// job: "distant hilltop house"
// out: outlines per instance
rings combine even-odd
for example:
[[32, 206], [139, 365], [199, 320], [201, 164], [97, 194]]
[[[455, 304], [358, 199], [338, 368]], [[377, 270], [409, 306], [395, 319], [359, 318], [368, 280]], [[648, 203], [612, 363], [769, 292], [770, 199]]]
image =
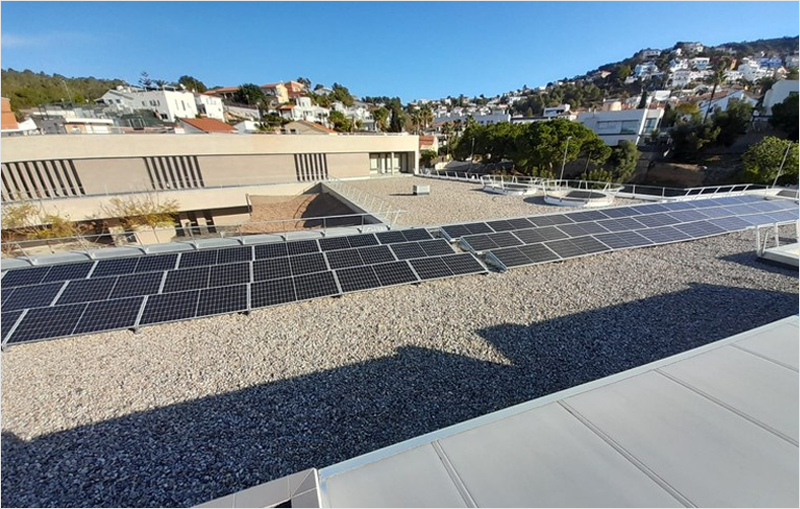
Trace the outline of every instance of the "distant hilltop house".
[[638, 145], [646, 135], [658, 129], [664, 114], [664, 109], [628, 109], [630, 110], [586, 112], [578, 114], [577, 121], [593, 131], [609, 146], [616, 146], [622, 141], [629, 141]]
[[221, 99], [212, 94], [201, 94], [174, 89], [145, 89], [127, 86], [120, 86], [105, 93], [97, 102], [107, 105], [115, 111], [121, 113], [129, 113], [140, 110], [147, 110], [152, 111], [161, 119], [172, 123], [178, 118], [192, 118], [202, 115], [224, 121], [224, 111]]
[[0, 125], [0, 136], [13, 136], [35, 134], [39, 134], [39, 130], [33, 119], [27, 119], [22, 122], [18, 122], [11, 108], [9, 98], [0, 98], [2, 117], [2, 121]]

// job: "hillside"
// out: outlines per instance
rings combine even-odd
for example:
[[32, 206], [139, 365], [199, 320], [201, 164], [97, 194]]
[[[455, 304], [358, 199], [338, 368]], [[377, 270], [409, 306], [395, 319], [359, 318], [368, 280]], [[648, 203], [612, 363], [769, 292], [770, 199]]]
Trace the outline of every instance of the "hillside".
[[21, 110], [37, 106], [41, 104], [64, 101], [76, 103], [81, 103], [94, 100], [100, 97], [108, 90], [124, 83], [124, 80], [114, 79], [110, 80], [91, 77], [84, 77], [70, 78], [56, 74], [51, 76], [45, 73], [35, 73], [31, 70], [17, 71], [13, 69], [3, 69], [0, 88], [2, 96], [10, 99], [12, 109], [16, 114]]

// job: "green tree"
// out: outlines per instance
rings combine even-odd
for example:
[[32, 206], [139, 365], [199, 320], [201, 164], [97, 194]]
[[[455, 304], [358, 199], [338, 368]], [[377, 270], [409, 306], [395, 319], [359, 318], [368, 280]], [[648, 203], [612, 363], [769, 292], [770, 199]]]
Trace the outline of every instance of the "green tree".
[[352, 120], [347, 118], [343, 113], [333, 110], [330, 114], [328, 118], [329, 122], [333, 125], [334, 130], [338, 132], [351, 132], [354, 128], [354, 124]]
[[798, 127], [799, 123], [798, 116], [799, 107], [798, 100], [798, 94], [790, 94], [782, 103], [772, 106], [772, 116], [769, 121], [772, 126], [787, 133], [789, 139], [798, 141]]
[[153, 86], [153, 81], [150, 77], [148, 72], [146, 71], [142, 71], [138, 80], [139, 85], [144, 88], [149, 88]]
[[375, 121], [379, 131], [385, 132], [388, 128], [389, 110], [384, 107], [380, 107], [373, 110], [372, 113], [373, 118]]
[[713, 126], [719, 128], [720, 130], [716, 141], [726, 146], [732, 146], [738, 137], [746, 132], [747, 127], [752, 117], [752, 107], [744, 101], [729, 101], [728, 108], [724, 111], [717, 110], [714, 115], [712, 122]]
[[332, 91], [329, 97], [332, 101], [338, 101], [342, 103], [346, 106], [351, 106], [354, 104], [354, 100], [347, 87], [344, 86], [337, 83], [334, 83], [332, 87]]
[[798, 180], [798, 143], [771, 136], [767, 136], [761, 141], [749, 147], [742, 157], [745, 169], [745, 175], [748, 181], [766, 184], [773, 184], [783, 161], [783, 168], [777, 184], [796, 184]]
[[563, 119], [557, 119], [549, 122], [540, 122], [523, 125], [521, 129], [515, 137], [511, 158], [515, 163], [516, 167], [531, 175], [554, 177], [557, 169], [564, 161], [569, 162], [575, 160], [583, 153], [598, 153], [594, 158], [598, 161], [605, 161], [611, 151], [601, 149], [602, 140], [591, 130], [580, 124]]
[[669, 133], [673, 143], [674, 153], [675, 160], [687, 162], [695, 161], [701, 150], [708, 145], [715, 142], [720, 132], [720, 128], [707, 123], [703, 123], [692, 121], [687, 122], [679, 122]]
[[628, 181], [633, 175], [635, 171], [641, 155], [635, 143], [627, 140], [622, 140], [617, 147], [613, 148], [608, 162], [614, 169], [610, 172], [613, 181], [623, 183]]
[[405, 114], [403, 113], [399, 98], [395, 98], [391, 100], [390, 108], [391, 112], [391, 116], [389, 126], [389, 132], [394, 132], [396, 133], [403, 132], [403, 128], [405, 121]]
[[187, 75], [182, 75], [178, 80], [179, 84], [184, 86], [188, 90], [192, 90], [196, 92], [201, 93], [206, 92], [207, 88], [203, 82], [191, 76]]
[[258, 106], [264, 104], [267, 98], [262, 89], [258, 85], [251, 83], [241, 84], [235, 95], [235, 101], [239, 103]]
[[438, 155], [436, 151], [430, 150], [424, 150], [420, 152], [420, 162], [422, 166], [426, 167], [430, 167], [432, 162]]

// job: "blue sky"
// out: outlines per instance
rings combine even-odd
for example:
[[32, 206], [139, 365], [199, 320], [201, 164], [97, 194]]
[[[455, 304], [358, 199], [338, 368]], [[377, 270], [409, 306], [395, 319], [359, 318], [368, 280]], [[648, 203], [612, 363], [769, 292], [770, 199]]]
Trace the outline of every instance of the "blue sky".
[[665, 48], [680, 40], [697, 40], [709, 44], [798, 35], [799, 2], [397, 2], [377, 3], [351, 2], [3, 2], [1, 8], [0, 64], [2, 68], [27, 69], [67, 75], [125, 79], [134, 84], [144, 69], [154, 78], [173, 80], [186, 73], [195, 76], [209, 86], [282, 81], [304, 76], [329, 86], [335, 81], [347, 85], [355, 95], [398, 95], [405, 101], [420, 98], [500, 93], [526, 84], [531, 87], [584, 72], [629, 56], [642, 47]]

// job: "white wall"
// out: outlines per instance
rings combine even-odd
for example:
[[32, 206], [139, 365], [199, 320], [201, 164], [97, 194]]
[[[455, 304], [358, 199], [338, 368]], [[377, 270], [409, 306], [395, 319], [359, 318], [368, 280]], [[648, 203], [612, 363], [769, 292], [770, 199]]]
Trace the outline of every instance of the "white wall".
[[800, 83], [798, 80], [782, 80], [775, 83], [770, 90], [766, 92], [763, 102], [763, 109], [765, 114], [770, 115], [773, 106], [782, 102], [793, 92], [797, 94], [799, 90], [798, 86]]
[[626, 140], [637, 144], [641, 141], [641, 137], [648, 134], [651, 130], [659, 125], [664, 111], [660, 109], [636, 109], [635, 110], [607, 111], [580, 113], [577, 121], [595, 132], [608, 146], [616, 146], [621, 141]]

